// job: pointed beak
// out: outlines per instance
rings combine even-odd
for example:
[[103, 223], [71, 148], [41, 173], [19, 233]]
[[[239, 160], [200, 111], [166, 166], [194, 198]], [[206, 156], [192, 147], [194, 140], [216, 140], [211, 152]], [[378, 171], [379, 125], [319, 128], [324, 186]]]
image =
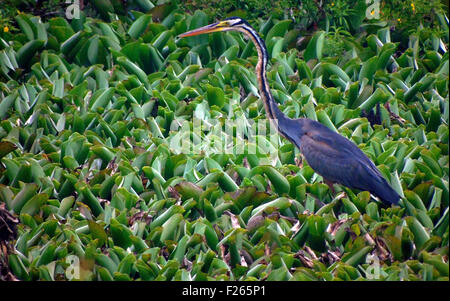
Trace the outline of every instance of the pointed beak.
[[190, 31], [189, 31], [179, 35], [178, 37], [181, 38], [193, 36], [215, 32], [224, 31], [228, 29], [228, 27], [224, 26], [223, 22], [220, 22], [212, 24]]

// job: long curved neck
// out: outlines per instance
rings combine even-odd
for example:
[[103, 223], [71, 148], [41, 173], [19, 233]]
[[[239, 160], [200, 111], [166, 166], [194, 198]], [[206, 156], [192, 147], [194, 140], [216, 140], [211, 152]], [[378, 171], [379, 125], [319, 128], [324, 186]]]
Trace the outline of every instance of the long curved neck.
[[268, 60], [268, 55], [266, 47], [264, 42], [257, 33], [250, 25], [244, 24], [244, 25], [235, 29], [241, 32], [248, 36], [253, 42], [257, 50], [258, 56], [259, 58], [258, 63], [256, 66], [256, 70], [259, 88], [261, 94], [260, 96], [264, 104], [267, 116], [274, 124], [279, 132], [284, 136], [289, 139], [283, 125], [285, 125], [288, 118], [281, 111], [273, 98], [272, 94], [269, 87], [266, 75], [266, 67]]

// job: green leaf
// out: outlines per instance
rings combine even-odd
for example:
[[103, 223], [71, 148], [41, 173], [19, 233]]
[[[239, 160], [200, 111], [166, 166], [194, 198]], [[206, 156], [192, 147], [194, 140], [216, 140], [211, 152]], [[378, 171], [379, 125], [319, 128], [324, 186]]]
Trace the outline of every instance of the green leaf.
[[321, 61], [322, 56], [323, 44], [324, 46], [325, 32], [323, 31], [319, 31], [314, 34], [314, 35], [308, 44], [306, 49], [304, 53], [304, 58], [306, 62], [307, 62], [312, 59], [316, 58]]
[[211, 106], [215, 105], [221, 108], [224, 106], [225, 102], [225, 95], [222, 89], [220, 88], [214, 87], [210, 85], [207, 85], [207, 97], [209, 105]]
[[41, 193], [34, 196], [29, 200], [25, 204], [20, 211], [20, 214], [28, 214], [32, 216], [33, 215], [40, 211], [42, 205], [48, 200], [48, 195], [43, 193]]
[[106, 233], [102, 226], [95, 222], [91, 220], [86, 221], [88, 222], [89, 230], [94, 239], [99, 239], [99, 246], [100, 246], [104, 245], [107, 241], [108, 238]]
[[31, 40], [24, 45], [20, 48], [16, 55], [16, 59], [19, 66], [23, 68], [28, 67], [29, 63], [36, 54], [38, 50], [39, 50], [43, 47], [44, 43], [44, 41], [40, 40]]

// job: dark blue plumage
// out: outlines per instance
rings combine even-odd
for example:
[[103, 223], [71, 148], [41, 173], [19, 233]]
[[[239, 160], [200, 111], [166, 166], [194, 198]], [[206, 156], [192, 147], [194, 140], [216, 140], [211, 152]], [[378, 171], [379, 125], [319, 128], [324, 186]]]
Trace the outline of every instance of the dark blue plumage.
[[383, 202], [397, 204], [400, 198], [398, 194], [388, 183], [371, 160], [351, 141], [318, 122], [308, 119], [303, 118], [294, 120], [286, 118], [280, 124], [284, 131], [291, 133], [289, 138], [300, 150], [311, 167], [325, 179], [332, 182], [339, 183], [351, 188], [367, 191], [380, 198]]

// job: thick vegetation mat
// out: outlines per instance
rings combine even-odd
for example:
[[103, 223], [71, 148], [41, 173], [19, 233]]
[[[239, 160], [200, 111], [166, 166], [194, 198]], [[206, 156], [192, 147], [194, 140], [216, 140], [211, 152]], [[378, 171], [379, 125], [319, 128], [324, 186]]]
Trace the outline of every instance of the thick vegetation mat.
[[290, 142], [274, 133], [251, 135], [251, 124], [268, 124], [258, 90], [256, 74], [257, 53], [252, 43], [237, 32], [217, 33], [178, 40], [177, 35], [213, 22], [201, 9], [188, 14], [174, 4], [155, 6], [149, 1], [132, 1], [142, 6], [122, 12], [115, 6], [99, 5], [110, 1], [91, 1], [97, 3], [98, 18], [81, 11], [79, 18], [41, 17], [19, 12], [9, 24], [16, 24], [16, 30], [5, 27], [0, 37], [0, 275], [5, 280], [360, 280], [448, 280], [449, 274], [449, 95], [448, 18], [440, 13], [434, 25], [400, 33], [388, 22], [358, 22], [356, 28], [329, 22], [315, 30], [298, 27], [292, 18], [255, 18], [249, 20], [265, 41], [269, 52], [268, 81], [278, 106], [289, 118], [311, 117], [353, 141], [371, 159], [402, 198], [398, 206], [387, 206], [367, 193], [334, 185], [333, 192]]

